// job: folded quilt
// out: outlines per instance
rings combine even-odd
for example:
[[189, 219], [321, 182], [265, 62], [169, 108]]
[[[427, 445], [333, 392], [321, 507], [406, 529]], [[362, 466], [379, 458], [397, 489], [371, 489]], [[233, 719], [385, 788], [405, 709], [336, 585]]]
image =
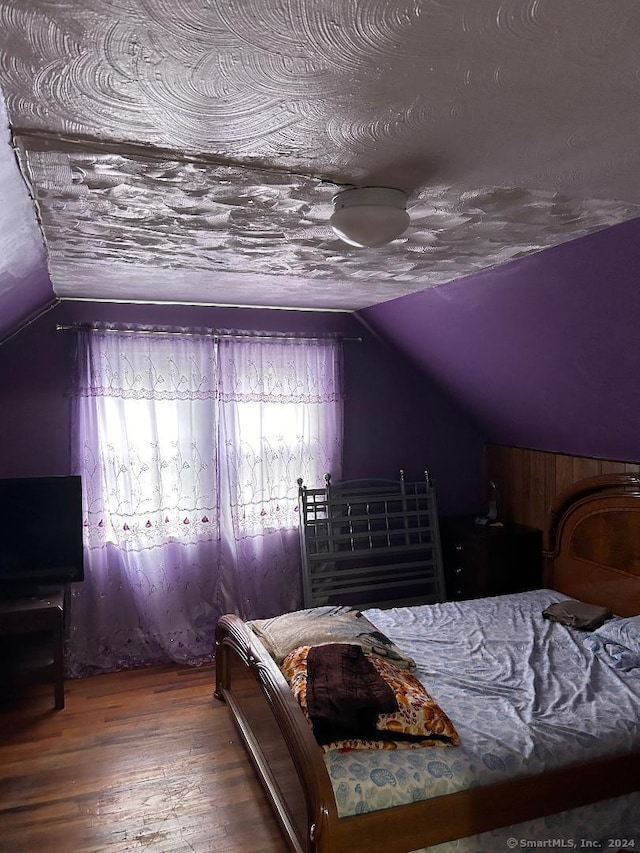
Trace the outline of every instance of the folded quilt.
[[292, 650], [302, 646], [316, 646], [328, 643], [347, 643], [360, 646], [365, 652], [387, 658], [397, 666], [407, 669], [415, 669], [415, 661], [409, 657], [358, 611], [348, 607], [320, 606], [281, 615], [263, 620], [254, 620], [247, 623], [261, 641], [278, 665], [282, 664], [283, 660]]
[[320, 744], [327, 743], [343, 738], [375, 736], [378, 715], [398, 711], [398, 705], [394, 692], [366, 657], [360, 646], [349, 644], [326, 644], [310, 648], [307, 658], [307, 708], [316, 738]]

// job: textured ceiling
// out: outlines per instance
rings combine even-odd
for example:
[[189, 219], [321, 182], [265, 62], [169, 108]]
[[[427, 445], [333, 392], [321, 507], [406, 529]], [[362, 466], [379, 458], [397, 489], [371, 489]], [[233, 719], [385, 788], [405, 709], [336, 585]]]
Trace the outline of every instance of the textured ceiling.
[[[45, 240], [49, 272], [57, 297], [356, 309], [439, 284], [640, 215], [640, 4], [635, 0], [352, 0], [69, 0], [0, 0], [0, 79], [17, 157], [29, 186]], [[341, 243], [328, 228], [332, 196], [346, 185], [394, 186], [408, 191], [411, 226], [402, 238], [381, 249], [358, 250]]]

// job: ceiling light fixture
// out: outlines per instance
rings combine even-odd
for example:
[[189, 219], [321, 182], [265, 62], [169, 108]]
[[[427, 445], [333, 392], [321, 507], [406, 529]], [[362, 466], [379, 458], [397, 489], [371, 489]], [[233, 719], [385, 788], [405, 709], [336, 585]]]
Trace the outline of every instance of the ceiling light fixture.
[[334, 212], [330, 219], [330, 224], [335, 234], [346, 243], [358, 247], [377, 247], [387, 244], [401, 235], [409, 225], [410, 217], [406, 210], [407, 196], [402, 190], [378, 187], [365, 187], [345, 190], [333, 197]]

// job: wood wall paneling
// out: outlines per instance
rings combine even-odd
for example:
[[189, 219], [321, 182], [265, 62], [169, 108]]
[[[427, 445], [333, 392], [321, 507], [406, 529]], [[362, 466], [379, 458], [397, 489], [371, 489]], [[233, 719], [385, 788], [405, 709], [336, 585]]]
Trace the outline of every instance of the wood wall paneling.
[[485, 466], [487, 482], [491, 480], [496, 483], [496, 494], [500, 518], [503, 522], [527, 525], [545, 531], [550, 510], [556, 497], [574, 483], [586, 478], [608, 473], [629, 473], [640, 474], [640, 463], [598, 459], [502, 445], [488, 444], [485, 448]]

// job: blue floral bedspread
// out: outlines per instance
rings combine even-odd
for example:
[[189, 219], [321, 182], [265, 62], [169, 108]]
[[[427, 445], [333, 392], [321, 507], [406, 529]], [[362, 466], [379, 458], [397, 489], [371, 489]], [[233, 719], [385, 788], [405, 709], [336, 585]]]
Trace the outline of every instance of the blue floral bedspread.
[[[548, 604], [566, 598], [552, 590], [537, 591], [486, 599], [385, 610], [369, 609], [364, 614], [418, 664], [416, 674], [453, 722], [462, 740], [459, 747], [432, 747], [413, 750], [330, 752], [324, 756], [334, 787], [339, 814], [343, 816], [379, 809], [517, 776], [535, 774], [563, 764], [581, 762], [640, 747], [640, 648], [626, 650], [623, 666], [611, 666], [611, 656], [603, 653], [595, 632], [587, 634], [544, 619], [541, 613]], [[609, 839], [613, 832], [629, 831], [630, 816], [640, 813], [640, 801], [634, 795], [566, 813], [583, 833], [574, 839]], [[506, 839], [548, 838], [561, 831], [562, 814], [521, 825], [516, 833], [506, 829], [430, 849], [439, 851], [505, 849]], [[597, 817], [598, 838], [587, 831]], [[634, 636], [634, 629], [621, 634]]]

